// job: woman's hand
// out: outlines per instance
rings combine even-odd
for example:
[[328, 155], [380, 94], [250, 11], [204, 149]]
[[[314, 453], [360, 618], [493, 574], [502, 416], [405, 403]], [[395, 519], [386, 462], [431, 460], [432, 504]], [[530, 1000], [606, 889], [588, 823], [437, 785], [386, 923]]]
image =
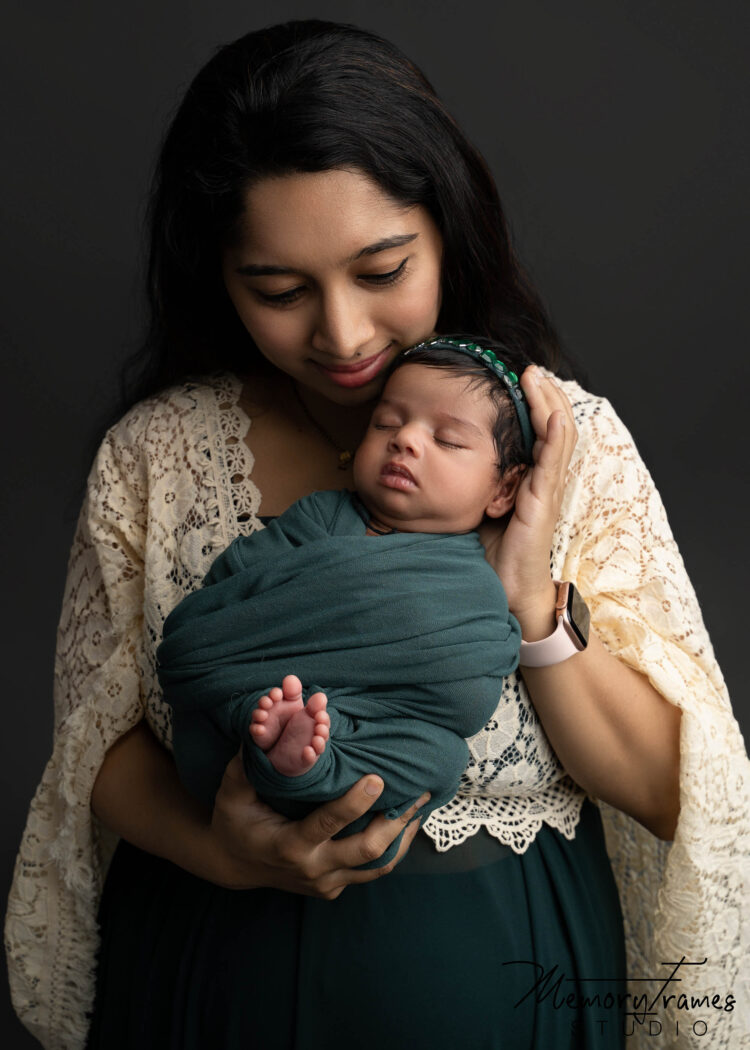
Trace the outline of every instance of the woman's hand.
[[[425, 795], [399, 819], [391, 821], [378, 814], [365, 830], [349, 837], [333, 841], [333, 836], [370, 809], [383, 790], [383, 781], [375, 775], [364, 777], [341, 798], [321, 806], [300, 821], [287, 820], [261, 801], [245, 776], [241, 756], [236, 756], [228, 765], [216, 799], [206, 847], [215, 859], [217, 868], [211, 880], [230, 888], [255, 888], [264, 886], [327, 899], [337, 898], [347, 885], [370, 881], [390, 872], [408, 849], [418, 829], [418, 821], [405, 827], [430, 796]], [[357, 866], [378, 858], [406, 827], [398, 855], [391, 862], [379, 869], [357, 870]]]
[[[660, 696], [649, 680], [606, 651], [592, 628], [587, 650], [551, 667], [521, 669], [525, 683], [547, 736], [567, 773], [590, 794], [630, 814], [661, 838], [673, 837], [679, 811], [679, 762], [680, 712]], [[554, 610], [556, 591], [550, 572], [550, 551], [564, 493], [567, 472], [577, 437], [571, 406], [558, 384], [532, 366], [520, 377], [537, 437], [533, 453], [534, 463], [519, 486], [514, 512], [504, 533], [492, 524], [483, 526], [480, 533], [488, 561], [498, 573], [508, 596], [509, 608], [520, 622], [523, 638], [528, 642], [548, 637], [555, 628]]]
[[[365, 830], [342, 840], [330, 841], [342, 828], [368, 811], [383, 790], [383, 780], [375, 776], [364, 777], [341, 798], [318, 808], [301, 821], [288, 821], [260, 801], [245, 776], [239, 755], [228, 764], [212, 813], [192, 797], [180, 783], [172, 756], [162, 747], [143, 720], [108, 749], [92, 790], [91, 809], [106, 827], [139, 848], [170, 861], [197, 876], [231, 889], [270, 887], [333, 900], [347, 885], [370, 881], [390, 872], [407, 850], [418, 829], [418, 821], [403, 830], [428, 796], [422, 798], [400, 818], [392, 821], [378, 814]], [[396, 857], [382, 868], [357, 870], [357, 866], [380, 857], [402, 830], [405, 834]]]
[[524, 639], [530, 641], [547, 636], [554, 628], [553, 614], [555, 591], [550, 572], [550, 550], [563, 496], [568, 467], [578, 437], [570, 402], [554, 379], [546, 377], [536, 366], [531, 366], [523, 372], [520, 381], [528, 402], [536, 438], [533, 454], [534, 463], [520, 482], [513, 513], [504, 532], [493, 523], [482, 525], [480, 532], [487, 559], [502, 580], [508, 599], [509, 607], [521, 624]]

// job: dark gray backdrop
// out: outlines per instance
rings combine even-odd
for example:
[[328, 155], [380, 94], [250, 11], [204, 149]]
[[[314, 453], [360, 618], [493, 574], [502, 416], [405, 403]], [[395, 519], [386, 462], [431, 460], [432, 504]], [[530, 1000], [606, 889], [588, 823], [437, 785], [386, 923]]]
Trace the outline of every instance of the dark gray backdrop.
[[[747, 4], [742, 0], [610, 0], [502, 2], [418, 0], [391, 2], [184, 2], [18, 4], [2, 32], [4, 122], [11, 135], [0, 175], [4, 251], [0, 327], [6, 371], [2, 388], [5, 461], [3, 495], [4, 672], [2, 889], [4, 895], [28, 803], [50, 752], [53, 641], [67, 554], [91, 440], [111, 406], [120, 362], [139, 331], [138, 281], [139, 227], [151, 160], [162, 128], [195, 71], [215, 46], [255, 27], [293, 17], [324, 17], [355, 22], [389, 36], [421, 65], [494, 169], [521, 248], [569, 348], [587, 370], [590, 388], [609, 397], [633, 432], [660, 489], [746, 733], [750, 718], [742, 671], [747, 610], [744, 540], [748, 492], [745, 464], [748, 374], [746, 347], [748, 192]], [[9, 1050], [37, 1046], [12, 1015], [3, 992], [0, 1043]]]

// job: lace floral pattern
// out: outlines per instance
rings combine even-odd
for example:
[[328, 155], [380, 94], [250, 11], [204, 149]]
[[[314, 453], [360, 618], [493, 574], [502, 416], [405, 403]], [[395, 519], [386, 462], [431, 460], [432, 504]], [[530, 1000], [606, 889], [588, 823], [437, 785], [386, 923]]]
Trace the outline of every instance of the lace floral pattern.
[[424, 830], [433, 840], [438, 850], [443, 851], [460, 844], [483, 827], [500, 841], [520, 853], [525, 852], [544, 822], [555, 828], [569, 839], [573, 839], [584, 795], [563, 771], [543, 732], [523, 682], [517, 673], [505, 680], [498, 708], [486, 726], [469, 741], [469, 764], [463, 775], [459, 794], [446, 806], [433, 812], [424, 823]]
[[[171, 722], [155, 681], [154, 654], [166, 613], [199, 583], [216, 554], [236, 535], [262, 527], [257, 515], [261, 497], [250, 478], [253, 460], [244, 438], [250, 423], [239, 405], [240, 385], [232, 376], [218, 376], [206, 382], [188, 383], [135, 407], [108, 435], [94, 464], [72, 551], [59, 631], [55, 680], [56, 730], [54, 751], [33, 801], [17, 862], [5, 926], [13, 1002], [25, 1024], [48, 1050], [81, 1050], [85, 1043], [86, 1013], [93, 999], [96, 908], [110, 845], [89, 812], [91, 789], [107, 748], [145, 715], [158, 737], [169, 744]], [[552, 552], [553, 574], [575, 581], [589, 603], [597, 632], [610, 650], [648, 676], [663, 696], [682, 707], [682, 813], [674, 845], [661, 844], [628, 817], [603, 806], [608, 843], [623, 902], [631, 975], [655, 974], [659, 960], [709, 959], [689, 990], [736, 995], [738, 1007], [718, 1021], [709, 1007], [690, 1013], [690, 1023], [705, 1018], [706, 1036], [694, 1035], [679, 1011], [663, 1021], [664, 1040], [649, 1038], [648, 1029], [628, 1042], [633, 1047], [748, 1047], [747, 990], [742, 972], [749, 950], [746, 877], [750, 847], [750, 777], [744, 749], [695, 599], [656, 492], [628, 434], [607, 403], [567, 383], [580, 433]], [[583, 796], [560, 767], [542, 731], [519, 676], [508, 678], [493, 720], [470, 741], [470, 761], [457, 799], [430, 816], [425, 828], [441, 851], [460, 843], [483, 826], [518, 852], [524, 852], [544, 822], [573, 838]]]

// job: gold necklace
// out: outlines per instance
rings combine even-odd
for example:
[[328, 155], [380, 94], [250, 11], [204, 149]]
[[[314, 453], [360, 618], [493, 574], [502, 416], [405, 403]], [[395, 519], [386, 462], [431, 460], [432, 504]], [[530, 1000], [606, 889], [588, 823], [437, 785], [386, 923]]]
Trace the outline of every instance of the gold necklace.
[[328, 442], [338, 452], [338, 470], [345, 470], [349, 467], [353, 458], [352, 450], [344, 448], [338, 444], [328, 432], [314, 417], [305, 403], [294, 381], [290, 380], [296, 399], [306, 418], [312, 425]]

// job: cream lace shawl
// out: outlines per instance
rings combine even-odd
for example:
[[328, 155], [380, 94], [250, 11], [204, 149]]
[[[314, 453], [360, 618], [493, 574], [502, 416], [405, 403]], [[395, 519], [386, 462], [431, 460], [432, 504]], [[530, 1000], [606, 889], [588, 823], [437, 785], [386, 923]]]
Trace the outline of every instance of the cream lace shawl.
[[[73, 547], [59, 631], [55, 687], [55, 748], [32, 804], [15, 871], [5, 927], [13, 1002], [24, 1023], [48, 1050], [80, 1050], [85, 1043], [86, 1012], [93, 1000], [97, 901], [110, 852], [88, 809], [92, 785], [107, 748], [143, 716], [167, 746], [171, 727], [154, 674], [154, 652], [165, 616], [186, 593], [197, 587], [214, 557], [238, 534], [257, 530], [260, 495], [251, 480], [252, 457], [243, 439], [250, 425], [238, 403], [240, 384], [231, 376], [183, 386], [136, 406], [106, 437], [93, 467]], [[670, 532], [660, 499], [629, 435], [607, 402], [566, 383], [580, 432], [552, 553], [553, 575], [574, 581], [590, 605], [594, 626], [608, 649], [649, 677], [659, 692], [682, 708], [682, 814], [674, 845], [661, 844], [631, 819], [603, 806], [608, 841], [625, 914], [631, 977], [667, 976], [660, 961], [709, 960], [672, 991], [732, 995], [747, 1002], [748, 904], [746, 878], [750, 851], [750, 772], [741, 739], [689, 580]], [[514, 675], [506, 684], [495, 717], [471, 742], [471, 757], [460, 795], [426, 823], [439, 851], [461, 842], [481, 827], [522, 853], [544, 822], [573, 837], [583, 796], [560, 768], [540, 728], [521, 680]], [[748, 1047], [747, 1016], [738, 1005], [731, 1014], [710, 1008], [654, 1014], [662, 1025], [662, 1037], [635, 1036], [628, 1047]]]

